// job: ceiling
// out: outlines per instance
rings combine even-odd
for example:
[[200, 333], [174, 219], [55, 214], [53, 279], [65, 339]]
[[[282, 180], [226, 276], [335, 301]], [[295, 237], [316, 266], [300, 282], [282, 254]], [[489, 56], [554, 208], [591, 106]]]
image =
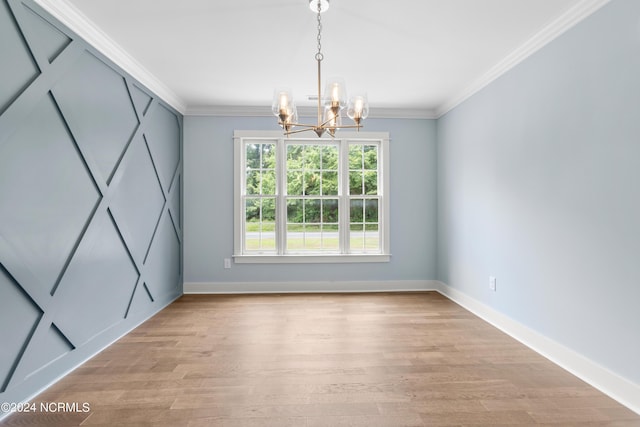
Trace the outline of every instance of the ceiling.
[[[316, 15], [309, 10], [308, 0], [127, 0], [35, 0], [42, 6], [184, 114], [249, 110], [269, 112], [274, 89], [282, 86], [292, 88], [298, 106], [314, 105], [307, 97], [316, 93]], [[322, 15], [323, 77], [341, 76], [345, 79], [349, 93], [364, 92], [368, 94], [372, 116], [378, 111], [412, 111], [414, 116], [438, 117], [608, 1], [600, 0], [331, 0], [330, 9]]]

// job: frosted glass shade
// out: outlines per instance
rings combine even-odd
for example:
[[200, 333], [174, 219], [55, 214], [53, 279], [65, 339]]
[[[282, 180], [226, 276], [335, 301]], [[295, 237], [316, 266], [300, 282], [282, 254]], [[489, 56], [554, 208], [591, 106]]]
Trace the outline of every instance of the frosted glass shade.
[[275, 116], [280, 117], [284, 114], [285, 115], [291, 114], [293, 109], [295, 108], [291, 91], [287, 89], [277, 89], [274, 94], [272, 105], [272, 111]]
[[341, 109], [346, 107], [347, 99], [346, 86], [343, 79], [338, 78], [334, 78], [327, 83], [324, 95], [324, 103], [325, 107], [338, 107]]
[[347, 116], [353, 120], [358, 123], [363, 119], [367, 118], [369, 111], [368, 99], [366, 95], [358, 95], [360, 96], [355, 96], [350, 99], [347, 109]]

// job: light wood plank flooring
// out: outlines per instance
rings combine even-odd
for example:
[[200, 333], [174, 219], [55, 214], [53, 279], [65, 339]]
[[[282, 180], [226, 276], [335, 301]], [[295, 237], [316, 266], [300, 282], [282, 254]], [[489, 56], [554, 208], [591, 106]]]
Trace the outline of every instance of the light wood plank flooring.
[[640, 426], [640, 417], [437, 293], [383, 294], [249, 295], [235, 296], [186, 295], [37, 397], [34, 402], [88, 402], [91, 409], [87, 413], [16, 414], [4, 421], [4, 425], [25, 426], [285, 426], [448, 426], [483, 425]]

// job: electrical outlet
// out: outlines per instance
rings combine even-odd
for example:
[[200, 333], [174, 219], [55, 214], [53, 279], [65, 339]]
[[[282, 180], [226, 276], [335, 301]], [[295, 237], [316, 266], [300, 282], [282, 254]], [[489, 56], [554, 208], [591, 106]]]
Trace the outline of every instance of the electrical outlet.
[[231, 267], [231, 259], [229, 258], [225, 258], [224, 261], [224, 268], [226, 269], [230, 269]]
[[495, 292], [496, 290], [496, 278], [492, 276], [490, 276], [489, 279], [489, 288], [493, 291]]

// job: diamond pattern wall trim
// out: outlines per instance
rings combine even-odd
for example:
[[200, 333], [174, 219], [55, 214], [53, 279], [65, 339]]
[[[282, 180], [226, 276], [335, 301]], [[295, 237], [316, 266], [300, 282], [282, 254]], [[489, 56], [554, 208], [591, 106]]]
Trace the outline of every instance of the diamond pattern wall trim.
[[0, 354], [0, 402], [20, 402], [29, 398], [182, 295], [182, 227], [181, 223], [182, 117], [153, 94], [30, 0], [0, 0], [0, 145]]

